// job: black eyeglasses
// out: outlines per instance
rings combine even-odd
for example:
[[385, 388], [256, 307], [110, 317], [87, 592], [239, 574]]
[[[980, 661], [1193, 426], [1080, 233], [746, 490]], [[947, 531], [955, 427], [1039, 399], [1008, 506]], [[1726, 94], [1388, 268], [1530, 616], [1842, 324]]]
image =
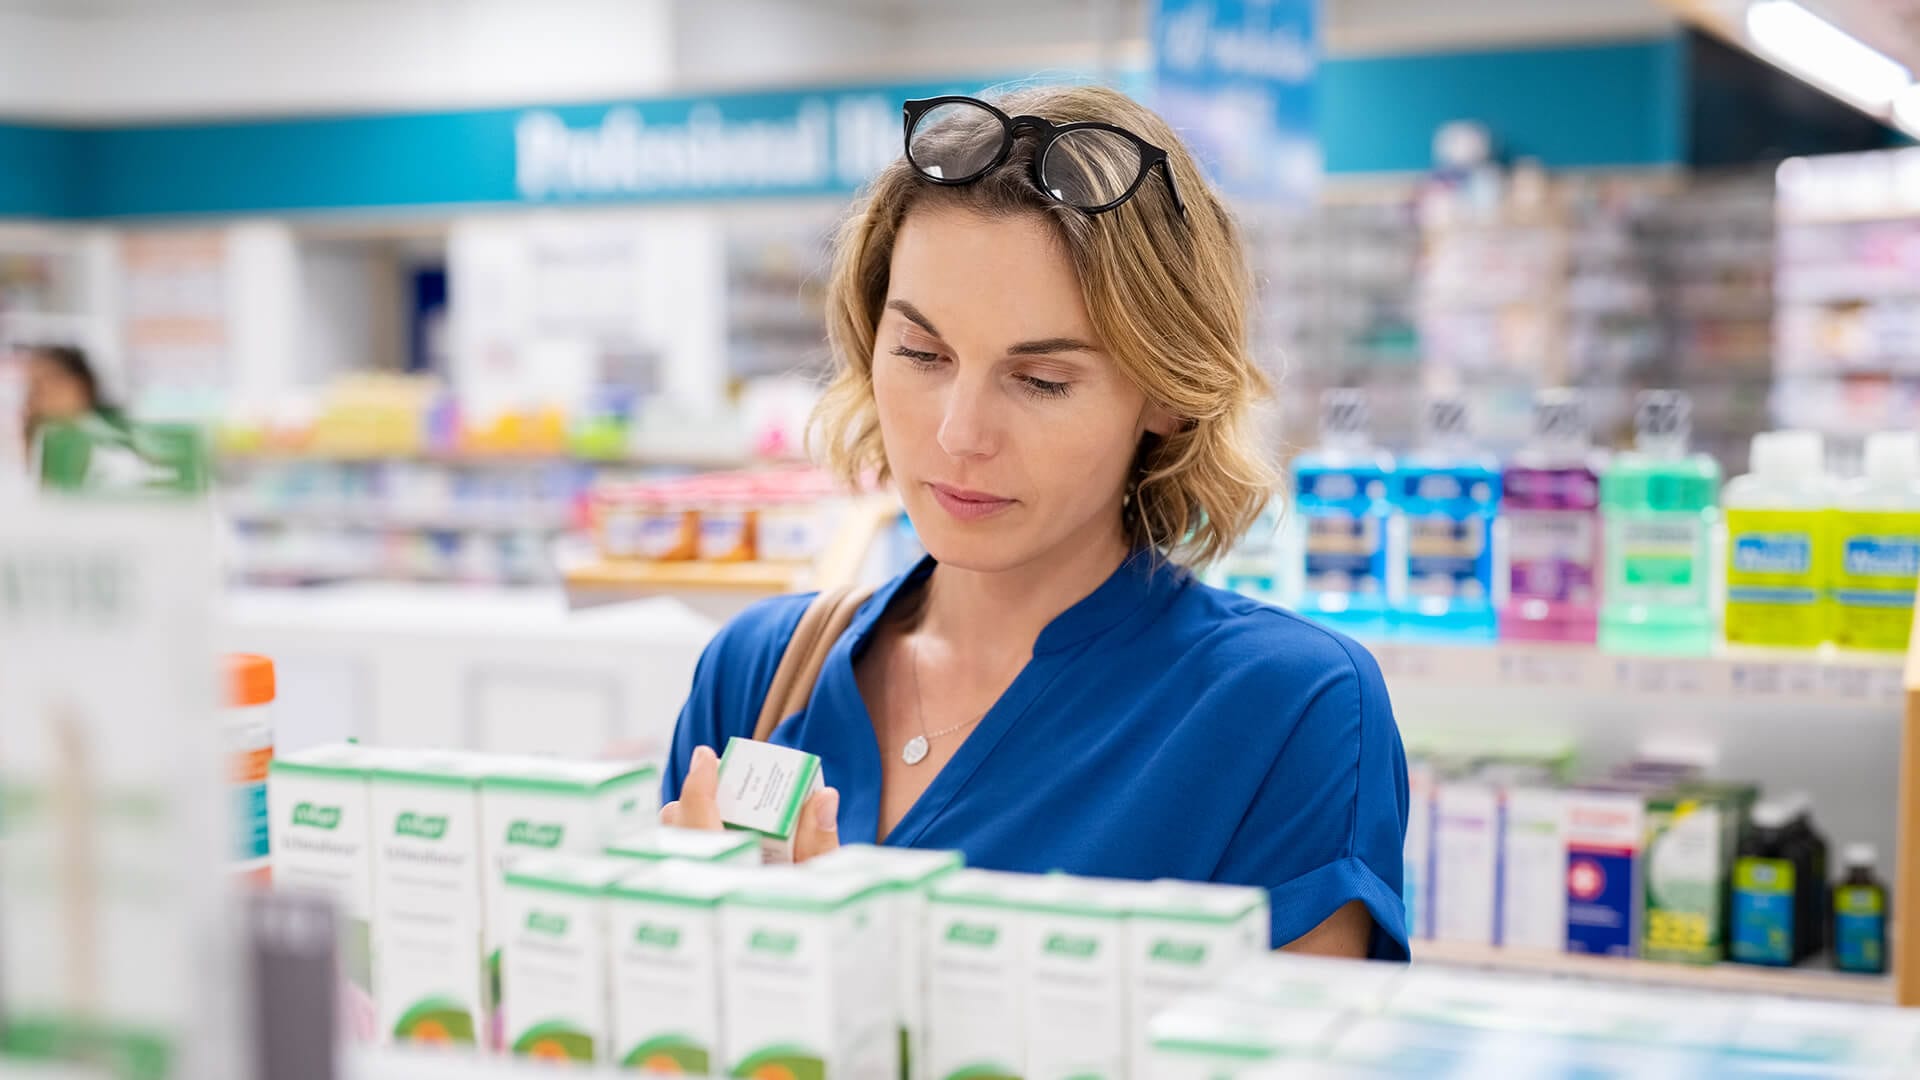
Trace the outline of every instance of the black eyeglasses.
[[1006, 161], [1018, 133], [1031, 130], [1039, 141], [1033, 159], [1033, 181], [1046, 196], [1091, 215], [1117, 208], [1133, 196], [1156, 167], [1160, 169], [1178, 212], [1187, 213], [1176, 187], [1167, 152], [1114, 125], [1098, 122], [1081, 122], [1058, 125], [1034, 115], [1011, 116], [985, 101], [965, 96], [946, 96], [905, 102], [905, 157], [921, 176], [937, 184], [956, 186], [974, 182]]

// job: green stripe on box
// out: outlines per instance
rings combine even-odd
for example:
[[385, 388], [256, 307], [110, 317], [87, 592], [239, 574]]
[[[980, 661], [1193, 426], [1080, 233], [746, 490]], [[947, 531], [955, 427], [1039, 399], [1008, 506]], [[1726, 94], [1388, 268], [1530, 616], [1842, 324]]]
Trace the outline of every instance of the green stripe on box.
[[269, 775], [279, 774], [339, 777], [363, 780], [369, 777], [372, 770], [364, 766], [322, 765], [276, 758], [269, 763]]
[[794, 835], [798, 818], [820, 772], [820, 763], [817, 757], [809, 756], [804, 762], [801, 773], [797, 780], [788, 806], [780, 824], [780, 833], [776, 834], [777, 839], [786, 840]]
[[383, 781], [430, 786], [475, 789], [480, 786], [480, 777], [451, 773], [439, 773], [374, 767], [368, 774], [370, 778]]
[[531, 777], [506, 774], [485, 776], [482, 781], [483, 786], [495, 789], [520, 790], [583, 796], [597, 796], [619, 787], [642, 784], [651, 779], [658, 780], [658, 771], [650, 766], [598, 781], [580, 781], [546, 777]]

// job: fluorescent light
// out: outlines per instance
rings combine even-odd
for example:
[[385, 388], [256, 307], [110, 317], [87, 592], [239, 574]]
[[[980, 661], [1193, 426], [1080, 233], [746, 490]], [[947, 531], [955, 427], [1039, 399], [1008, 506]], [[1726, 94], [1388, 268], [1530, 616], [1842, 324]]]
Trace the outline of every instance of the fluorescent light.
[[1870, 111], [1882, 114], [1902, 91], [1912, 85], [1912, 77], [1904, 66], [1791, 0], [1758, 0], [1747, 8], [1747, 31], [1756, 48], [1801, 76]]
[[1893, 118], [1896, 124], [1913, 137], [1920, 138], [1920, 84], [1911, 85], [1895, 99], [1893, 106]]

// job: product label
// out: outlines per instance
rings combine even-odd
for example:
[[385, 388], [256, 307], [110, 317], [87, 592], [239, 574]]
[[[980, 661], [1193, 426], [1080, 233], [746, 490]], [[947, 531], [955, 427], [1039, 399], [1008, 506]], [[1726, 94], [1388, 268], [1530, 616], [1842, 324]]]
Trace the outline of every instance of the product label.
[[1698, 514], [1628, 516], [1619, 520], [1611, 539], [1620, 572], [1608, 597], [1609, 601], [1657, 605], [1697, 605], [1705, 603], [1707, 588], [1707, 525]]
[[1824, 534], [1825, 512], [1729, 509], [1727, 516], [1729, 535], [1726, 624], [1727, 641], [1738, 644], [1816, 645], [1826, 640], [1829, 630], [1821, 602], [1827, 582], [1820, 542]]
[[1736, 861], [1734, 877], [1732, 955], [1736, 961], [1784, 966], [1793, 963], [1795, 950], [1795, 909], [1796, 869], [1791, 860], [1743, 857]]
[[1408, 518], [1407, 590], [1412, 599], [1437, 598], [1485, 603], [1489, 600], [1491, 565], [1487, 556], [1490, 551], [1491, 518], [1470, 514], [1457, 519], [1443, 515], [1425, 515]]
[[1835, 891], [1835, 942], [1836, 966], [1843, 970], [1865, 972], [1879, 972], [1885, 969], [1885, 945], [1886, 939], [1884, 895], [1878, 888], [1862, 886], [1843, 886]]
[[1506, 794], [1501, 843], [1498, 943], [1506, 947], [1559, 951], [1565, 947], [1567, 890], [1566, 886], [1567, 858], [1560, 793], [1551, 789], [1515, 788]]
[[1832, 595], [1835, 603], [1834, 639], [1841, 647], [1904, 652], [1911, 632], [1916, 582], [1920, 577], [1920, 514], [1837, 512], [1833, 519], [1838, 552]]
[[1582, 510], [1523, 510], [1510, 513], [1510, 597], [1516, 602], [1532, 599], [1587, 606], [1594, 603], [1599, 532], [1594, 514]]
[[1566, 808], [1567, 856], [1567, 952], [1629, 956], [1638, 953], [1636, 909], [1639, 898], [1636, 868], [1644, 826], [1644, 811], [1638, 795], [1570, 796]]
[[1298, 502], [1306, 523], [1304, 568], [1306, 592], [1314, 594], [1342, 594], [1383, 598], [1385, 585], [1385, 520], [1381, 508], [1386, 482], [1378, 472], [1361, 470], [1301, 473], [1298, 478]]
[[648, 1070], [667, 1075], [707, 1076], [717, 1052], [720, 1027], [717, 908], [695, 908], [671, 904], [634, 903], [617, 899], [613, 904], [615, 948], [610, 962], [613, 985], [612, 1049], [622, 1068]]
[[1594, 474], [1586, 468], [1558, 469], [1511, 468], [1503, 476], [1505, 501], [1509, 508], [1535, 510], [1552, 509], [1593, 511], [1599, 506], [1599, 483]]
[[1721, 960], [1721, 899], [1727, 857], [1725, 821], [1721, 807], [1688, 801], [1651, 811], [1646, 859], [1647, 899], [1644, 955], [1653, 959], [1704, 962]]

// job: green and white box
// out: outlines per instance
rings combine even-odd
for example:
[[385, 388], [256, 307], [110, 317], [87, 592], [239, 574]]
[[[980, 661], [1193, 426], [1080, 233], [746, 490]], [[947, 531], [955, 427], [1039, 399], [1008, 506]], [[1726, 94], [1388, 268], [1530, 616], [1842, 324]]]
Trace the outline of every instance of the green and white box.
[[609, 886], [632, 868], [626, 863], [591, 855], [551, 854], [516, 858], [504, 882], [505, 950], [502, 963], [504, 1044], [514, 1056], [592, 1064], [609, 1060]]
[[397, 752], [369, 771], [374, 833], [374, 914], [372, 935], [378, 1030], [381, 1041], [479, 1045], [488, 1011], [483, 946], [484, 919], [480, 787], [488, 767], [485, 759], [457, 752]]
[[1146, 1037], [1152, 1048], [1148, 1060], [1134, 1074], [1144, 1080], [1247, 1080], [1275, 1074], [1292, 1075], [1285, 1063], [1315, 1060], [1330, 1042], [1347, 1014], [1335, 1008], [1283, 1008], [1218, 991], [1184, 998], [1151, 1020]]
[[1143, 1063], [1150, 1061], [1149, 1022], [1177, 1000], [1219, 984], [1231, 972], [1269, 951], [1271, 932], [1269, 892], [1262, 888], [1161, 880], [1134, 888], [1129, 916], [1127, 954], [1135, 1076], [1150, 1076]]
[[751, 885], [735, 891], [722, 903], [723, 1061], [727, 1075], [745, 1077], [780, 1076], [832, 1078], [836, 1080], [888, 1080], [898, 1071], [889, 985], [875, 980], [886, 953], [885, 927], [873, 908], [886, 888], [863, 876], [815, 873], [796, 867], [773, 867], [754, 872]]
[[1040, 879], [1027, 875], [968, 869], [951, 874], [935, 883], [928, 894], [927, 979], [927, 1057], [930, 1075], [938, 1080], [972, 1077], [1026, 1077], [1026, 966], [1030, 927], [1026, 908]]
[[1517, 785], [1504, 792], [1504, 823], [1500, 833], [1500, 918], [1496, 941], [1502, 947], [1559, 952], [1565, 948], [1568, 868], [1563, 795], [1558, 789]]
[[721, 1067], [720, 907], [725, 898], [759, 870], [735, 864], [674, 862], [632, 867], [609, 888], [612, 993], [611, 1062], [621, 1068], [697, 1077], [725, 1075]]
[[353, 743], [337, 743], [280, 756], [270, 764], [268, 791], [271, 877], [276, 890], [322, 895], [336, 906], [340, 937], [339, 964], [347, 992], [357, 997], [356, 1009], [372, 1010], [371, 929], [373, 902], [372, 808], [369, 769], [381, 759], [381, 752]]
[[1026, 968], [1026, 1079], [1031, 1080], [1126, 1080], [1130, 1075], [1132, 1018], [1127, 964], [1128, 916], [1141, 885], [1132, 881], [1104, 881], [1060, 875], [1041, 879], [1026, 903], [1028, 924]]
[[719, 764], [717, 801], [721, 819], [728, 828], [752, 833], [761, 838], [763, 857], [767, 863], [792, 863], [793, 843], [806, 800], [824, 785], [820, 759], [808, 752], [738, 737], [730, 739]]
[[518, 932], [512, 924], [493, 915], [503, 910], [505, 875], [512, 860], [531, 854], [562, 852], [598, 855], [616, 835], [654, 822], [658, 813], [659, 769], [652, 764], [608, 761], [577, 761], [501, 755], [485, 758], [487, 771], [481, 787], [483, 864], [487, 876], [485, 902], [489, 1010], [497, 1011], [501, 1004], [501, 950], [509, 933]]
[[605, 847], [605, 854], [614, 857], [654, 862], [684, 861], [757, 866], [762, 862], [758, 838], [734, 832], [690, 829], [666, 826], [655, 826], [628, 830], [613, 838]]
[[806, 863], [808, 870], [833, 872], [843, 870], [876, 875], [892, 888], [883, 900], [893, 932], [893, 967], [897, 976], [896, 1019], [899, 1026], [900, 1073], [902, 1080], [932, 1080], [927, 1064], [925, 1007], [927, 983], [924, 955], [928, 913], [927, 892], [936, 882], [963, 868], [964, 859], [960, 852], [912, 849], [867, 845], [848, 845]]

